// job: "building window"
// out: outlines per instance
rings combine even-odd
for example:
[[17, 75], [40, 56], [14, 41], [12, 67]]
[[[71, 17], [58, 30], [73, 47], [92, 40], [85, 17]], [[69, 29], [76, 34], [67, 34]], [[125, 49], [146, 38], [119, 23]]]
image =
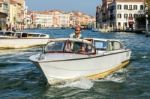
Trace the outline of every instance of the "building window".
[[118, 22], [118, 26], [121, 26], [121, 24], [122, 23]]
[[124, 5], [124, 9], [127, 10], [128, 10], [128, 5]]
[[129, 14], [129, 18], [132, 18], [132, 14]]
[[117, 14], [117, 18], [121, 18], [122, 17], [121, 14]]
[[134, 18], [138, 17], [138, 14], [134, 14]]
[[128, 18], [128, 14], [124, 14], [124, 18], [127, 19]]
[[140, 10], [144, 10], [144, 6], [142, 5], [140, 5]]
[[127, 27], [127, 22], [124, 22], [124, 26]]
[[132, 10], [132, 5], [129, 5], [129, 10]]
[[133, 8], [135, 10], [137, 10], [137, 5], [134, 5]]
[[117, 9], [121, 10], [122, 8], [122, 6], [121, 5], [117, 5]]

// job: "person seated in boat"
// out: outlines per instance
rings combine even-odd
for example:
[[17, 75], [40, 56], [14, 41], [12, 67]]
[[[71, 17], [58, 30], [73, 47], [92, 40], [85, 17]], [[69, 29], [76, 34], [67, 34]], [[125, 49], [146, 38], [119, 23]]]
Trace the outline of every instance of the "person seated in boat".
[[13, 33], [14, 32], [16, 32], [16, 30], [14, 26], [12, 28]]
[[72, 51], [76, 53], [82, 53], [86, 52], [84, 44], [83, 44], [79, 42], [75, 42], [73, 45], [73, 50]]
[[70, 38], [77, 38], [82, 39], [81, 31], [81, 27], [80, 26], [76, 26], [75, 29], [75, 33], [72, 33], [70, 36]]

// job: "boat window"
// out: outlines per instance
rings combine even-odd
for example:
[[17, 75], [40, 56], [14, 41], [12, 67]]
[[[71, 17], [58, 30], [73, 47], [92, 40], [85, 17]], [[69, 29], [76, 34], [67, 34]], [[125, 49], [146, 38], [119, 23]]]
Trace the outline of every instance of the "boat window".
[[84, 48], [81, 48], [85, 46], [81, 43], [83, 42], [75, 42], [73, 43], [73, 47], [72, 51], [75, 52], [81, 52], [79, 51], [83, 49]]
[[19, 38], [23, 37], [22, 36], [22, 34], [20, 33], [16, 33], [15, 36]]
[[28, 37], [39, 37], [39, 34], [28, 34]]
[[67, 43], [66, 41], [65, 52], [79, 53], [84, 54], [94, 54], [95, 52], [94, 46], [93, 48], [92, 45], [86, 44], [88, 43], [78, 42], [72, 42], [68, 41]]
[[114, 43], [113, 41], [113, 50], [117, 50], [122, 49], [123, 46], [122, 45], [120, 42], [115, 41]]
[[45, 34], [41, 34], [40, 37], [46, 37], [46, 35]]
[[0, 35], [4, 35], [4, 32], [0, 32]]
[[45, 48], [45, 52], [52, 52], [63, 51], [63, 50], [65, 43], [66, 42], [50, 42]]
[[27, 37], [27, 33], [23, 33], [22, 36], [23, 37]]
[[120, 42], [116, 41], [112, 41], [110, 42], [109, 43], [109, 48], [107, 48], [111, 51], [112, 50], [118, 50], [123, 48], [123, 46]]
[[105, 41], [95, 41], [95, 44], [94, 44], [97, 50], [106, 50], [107, 48], [107, 42]]
[[14, 36], [14, 33], [10, 32], [5, 32], [5, 35], [8, 36]]

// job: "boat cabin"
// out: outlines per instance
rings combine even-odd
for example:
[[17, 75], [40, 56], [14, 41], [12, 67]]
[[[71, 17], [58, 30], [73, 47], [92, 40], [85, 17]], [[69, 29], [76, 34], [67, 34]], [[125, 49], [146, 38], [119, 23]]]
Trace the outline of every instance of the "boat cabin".
[[58, 39], [52, 40], [46, 45], [44, 49], [44, 53], [69, 53], [84, 54], [88, 55], [91, 54], [96, 54], [96, 50], [94, 46], [89, 42], [87, 40], [77, 39], [69, 38], [65, 38], [63, 39]]
[[40, 33], [34, 33], [20, 32], [6, 31], [0, 31], [0, 38], [49, 38], [49, 35]]
[[94, 47], [95, 45], [96, 50], [100, 52], [101, 51], [112, 51], [124, 49], [124, 47], [122, 43], [118, 40], [110, 39], [102, 39], [90, 38], [85, 39], [89, 41], [93, 44]]

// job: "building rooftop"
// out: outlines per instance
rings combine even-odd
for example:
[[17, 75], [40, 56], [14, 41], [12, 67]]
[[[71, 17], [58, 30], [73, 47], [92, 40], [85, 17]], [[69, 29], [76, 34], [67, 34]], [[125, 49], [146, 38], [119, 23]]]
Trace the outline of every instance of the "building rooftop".
[[25, 0], [10, 0], [10, 2], [15, 3], [22, 4], [20, 5], [24, 4]]
[[115, 0], [113, 1], [120, 2], [144, 2], [144, 0]]

